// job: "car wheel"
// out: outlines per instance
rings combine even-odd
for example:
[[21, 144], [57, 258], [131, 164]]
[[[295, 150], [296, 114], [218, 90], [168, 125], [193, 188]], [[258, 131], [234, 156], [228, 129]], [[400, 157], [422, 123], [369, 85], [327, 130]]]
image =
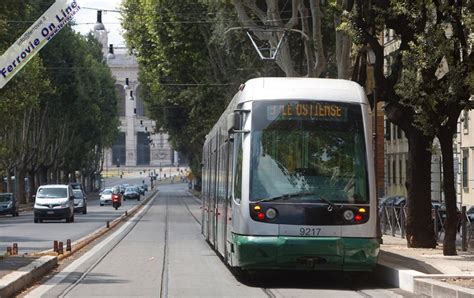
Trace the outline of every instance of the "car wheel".
[[39, 219], [39, 222], [42, 223], [43, 223], [43, 219]]
[[66, 223], [70, 223], [70, 217], [66, 217], [65, 221], [66, 219]]
[[17, 210], [15, 214], [17, 217], [19, 216], [19, 212]]
[[100, 206], [104, 206], [104, 204], [100, 203]]
[[83, 214], [87, 214], [87, 207], [84, 207], [83, 210], [82, 214], [83, 212]]
[[38, 223], [39, 221], [39, 219], [35, 217], [34, 218], [34, 223]]

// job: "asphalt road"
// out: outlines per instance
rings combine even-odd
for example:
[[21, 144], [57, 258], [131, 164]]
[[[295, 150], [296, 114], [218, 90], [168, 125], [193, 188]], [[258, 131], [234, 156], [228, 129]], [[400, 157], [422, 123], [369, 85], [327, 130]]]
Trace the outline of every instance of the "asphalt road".
[[[111, 205], [99, 206], [98, 195], [94, 197], [88, 196], [88, 213], [85, 215], [81, 213], [75, 213], [75, 223], [66, 223], [65, 220], [57, 221], [48, 221], [46, 220], [42, 223], [33, 223], [33, 211], [21, 212], [19, 217], [4, 216], [0, 216], [0, 252], [5, 252], [7, 247], [17, 242], [19, 249], [19, 254], [38, 252], [46, 250], [52, 249], [54, 240], [61, 241], [65, 243], [68, 238], [73, 242], [80, 239], [105, 226], [107, 221], [111, 221], [118, 217], [138, 203], [137, 201], [125, 201], [119, 209], [115, 210]], [[109, 185], [115, 184], [119, 182], [127, 182], [131, 184], [141, 183], [142, 180], [138, 177], [129, 177], [131, 178], [112, 181], [107, 181]]]
[[174, 184], [161, 187], [157, 196], [131, 220], [86, 252], [63, 265], [54, 276], [24, 295], [28, 297], [89, 297], [93, 296], [114, 297], [287, 297], [412, 297], [412, 294], [378, 284], [370, 275], [367, 279], [351, 279], [340, 273], [328, 273], [263, 272], [251, 275], [247, 280], [238, 279], [212, 250], [200, 234], [200, 203], [186, 191], [186, 184]]

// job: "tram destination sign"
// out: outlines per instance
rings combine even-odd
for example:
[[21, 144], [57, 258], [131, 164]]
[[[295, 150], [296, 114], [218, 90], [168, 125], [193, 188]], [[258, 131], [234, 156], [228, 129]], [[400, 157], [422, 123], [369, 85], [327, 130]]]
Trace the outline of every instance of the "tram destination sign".
[[23, 34], [0, 58], [0, 89], [4, 87], [41, 49], [50, 40], [65, 26], [67, 25], [80, 8], [76, 0], [57, 0], [45, 13], [26, 30]]
[[343, 122], [347, 121], [348, 107], [336, 103], [320, 102], [291, 102], [284, 104], [274, 104], [267, 106], [267, 120], [306, 120], [339, 121]]

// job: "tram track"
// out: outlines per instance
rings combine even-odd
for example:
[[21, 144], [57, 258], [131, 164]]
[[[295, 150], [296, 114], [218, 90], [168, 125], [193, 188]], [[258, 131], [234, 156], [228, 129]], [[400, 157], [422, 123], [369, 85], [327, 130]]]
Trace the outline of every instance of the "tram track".
[[[181, 197], [177, 200], [179, 201], [181, 205], [184, 205], [188, 212], [191, 216], [196, 222], [200, 227], [201, 223], [198, 219], [193, 213], [190, 209], [188, 204], [186, 203], [185, 198], [187, 197]], [[278, 297], [271, 289], [265, 288], [260, 288], [265, 294], [266, 296], [270, 298], [274, 298]], [[191, 194], [190, 196], [186, 196], [194, 199], [197, 201]], [[219, 256], [214, 250], [214, 254], [215, 252], [218, 258]], [[220, 259], [224, 262], [224, 261], [221, 257]], [[213, 249], [211, 245], [210, 247]]]
[[166, 197], [165, 221], [164, 234], [163, 260], [162, 264], [161, 281], [160, 293], [160, 297], [168, 297], [168, 266], [169, 248], [168, 244], [169, 234], [169, 197]]
[[[61, 293], [58, 297], [63, 298], [73, 290], [97, 267], [115, 248], [119, 246], [126, 237], [133, 231], [140, 221], [146, 214], [151, 207], [151, 203], [144, 206], [145, 210], [140, 214], [123, 235], [122, 234], [116, 243], [115, 243], [103, 254], [89, 267], [85, 271], [78, 279]], [[154, 195], [156, 196], [150, 200], [152, 201], [156, 198], [157, 194]]]

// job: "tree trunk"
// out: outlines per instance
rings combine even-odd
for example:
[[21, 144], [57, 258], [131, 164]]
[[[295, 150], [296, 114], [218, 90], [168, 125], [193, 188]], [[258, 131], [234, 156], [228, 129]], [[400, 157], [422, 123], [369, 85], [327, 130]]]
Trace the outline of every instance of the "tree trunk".
[[425, 136], [419, 131], [414, 129], [408, 131], [406, 134], [409, 146], [408, 155], [407, 185], [408, 196], [407, 200], [408, 208], [406, 225], [407, 243], [407, 247], [428, 248], [435, 248], [437, 243], [435, 238], [433, 221], [431, 215], [431, 153], [430, 148], [432, 144], [432, 138]]
[[23, 170], [17, 169], [16, 175], [15, 176], [16, 184], [17, 190], [16, 188], [17, 199], [20, 204], [26, 204], [27, 202], [25, 194], [25, 182], [24, 177], [25, 179], [25, 174]]
[[29, 185], [28, 202], [33, 202], [34, 200], [32, 196], [35, 194], [36, 190], [36, 182], [35, 177], [36, 171], [30, 171], [28, 174], [29, 181]]
[[438, 137], [440, 142], [442, 154], [443, 166], [443, 186], [445, 197], [446, 210], [445, 235], [443, 243], [443, 255], [457, 255], [456, 246], [456, 239], [458, 219], [456, 208], [456, 193], [454, 183], [454, 176], [453, 145], [453, 134], [450, 128], [446, 126], [440, 128]]
[[13, 181], [11, 177], [12, 177], [12, 174], [10, 170], [8, 170], [7, 173], [7, 192], [12, 193], [14, 192], [14, 185]]

